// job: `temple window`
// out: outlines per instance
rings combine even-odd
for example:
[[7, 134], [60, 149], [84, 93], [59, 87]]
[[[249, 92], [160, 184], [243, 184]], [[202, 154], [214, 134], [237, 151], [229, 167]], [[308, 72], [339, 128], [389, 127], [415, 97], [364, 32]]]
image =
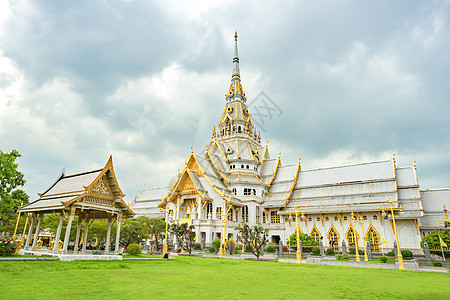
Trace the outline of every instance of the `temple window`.
[[233, 188], [232, 191], [234, 195], [237, 195], [237, 189], [235, 188]]
[[233, 221], [233, 210], [234, 209], [230, 208], [228, 213], [227, 216], [227, 217], [229, 221]]
[[244, 188], [244, 195], [251, 195], [251, 189], [249, 188]]
[[320, 221], [320, 217], [316, 217], [318, 218], [315, 220]]
[[222, 209], [222, 207], [217, 207], [216, 210], [216, 217], [217, 219], [221, 219]]
[[338, 221], [338, 217], [336, 215], [334, 218], [334, 221]]
[[348, 220], [347, 216], [344, 216], [344, 221], [347, 221]]
[[249, 165], [246, 165], [246, 169], [249, 169]]
[[248, 222], [248, 206], [243, 206], [242, 209], [242, 222]]
[[309, 216], [308, 221], [310, 221], [311, 223], [312, 219], [311, 216], [310, 218]]
[[207, 215], [207, 219], [212, 219], [213, 207], [212, 203], [207, 203], [206, 208]]
[[373, 215], [373, 220], [377, 220], [379, 218], [375, 215]]
[[316, 241], [320, 241], [321, 235], [319, 231], [318, 231], [316, 227], [315, 226], [311, 232], [310, 236], [312, 236]]
[[262, 215], [263, 221], [262, 219], [263, 223], [266, 223], [266, 214], [267, 213], [263, 212], [263, 217]]
[[325, 221], [329, 221], [329, 217], [327, 217], [326, 216]]
[[241, 165], [241, 168], [244, 169], [244, 165]]
[[253, 195], [256, 195], [256, 189], [253, 189]]
[[363, 217], [363, 220], [367, 220], [367, 216], [365, 214]]
[[277, 213], [277, 211], [271, 211], [271, 223], [280, 223], [280, 217]]

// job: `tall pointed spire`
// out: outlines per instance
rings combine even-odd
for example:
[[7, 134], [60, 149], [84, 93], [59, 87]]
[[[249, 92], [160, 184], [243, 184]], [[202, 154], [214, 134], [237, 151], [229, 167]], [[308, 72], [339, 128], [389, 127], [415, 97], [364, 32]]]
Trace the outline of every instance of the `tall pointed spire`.
[[228, 93], [227, 92], [226, 99], [228, 101], [240, 101], [245, 103], [247, 99], [243, 90], [241, 83], [239, 64], [238, 48], [237, 44], [237, 40], [238, 36], [236, 31], [235, 34], [235, 44], [233, 60], [233, 70], [232, 75], [231, 82]]
[[237, 38], [238, 38], [237, 31], [235, 31], [235, 45], [233, 61], [233, 69], [232, 78], [232, 82], [236, 81], [240, 82], [240, 78], [239, 61], [238, 53]]

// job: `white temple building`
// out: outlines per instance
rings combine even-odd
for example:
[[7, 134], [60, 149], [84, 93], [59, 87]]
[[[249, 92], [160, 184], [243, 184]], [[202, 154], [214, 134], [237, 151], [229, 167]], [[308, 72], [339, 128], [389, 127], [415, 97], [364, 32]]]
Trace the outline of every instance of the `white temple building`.
[[[332, 240], [337, 250], [345, 240], [347, 246], [353, 242], [353, 229], [361, 247], [363, 231], [375, 252], [380, 249], [381, 239], [389, 242], [383, 246], [391, 248], [395, 240], [392, 223], [392, 215], [383, 215], [381, 207], [389, 207], [389, 199], [392, 199], [394, 207], [405, 206], [402, 212], [395, 213], [400, 246], [409, 249], [419, 249], [421, 238], [431, 230], [444, 227], [436, 219], [444, 220], [443, 204], [450, 208], [450, 189], [421, 191], [417, 176], [415, 163], [403, 167], [397, 166], [395, 156], [388, 160], [307, 170], [302, 170], [301, 161], [283, 166], [280, 155], [270, 156], [268, 143], [261, 145], [261, 138], [254, 125], [247, 104], [247, 99], [241, 84], [236, 34], [231, 83], [225, 99], [225, 107], [205, 152], [200, 155], [192, 151], [175, 182], [168, 187], [143, 190], [130, 205], [136, 216], [145, 215], [164, 219], [163, 209], [169, 208], [171, 221], [191, 222], [195, 227], [198, 242], [208, 247], [221, 232], [220, 221], [222, 212], [227, 212], [226, 238], [237, 237], [235, 227], [245, 222], [250, 225], [258, 224], [269, 229], [271, 242], [286, 244], [286, 240], [295, 230], [295, 206], [303, 212], [299, 230], [318, 239], [322, 238], [325, 246]], [[358, 219], [353, 228], [351, 216], [352, 211]]]

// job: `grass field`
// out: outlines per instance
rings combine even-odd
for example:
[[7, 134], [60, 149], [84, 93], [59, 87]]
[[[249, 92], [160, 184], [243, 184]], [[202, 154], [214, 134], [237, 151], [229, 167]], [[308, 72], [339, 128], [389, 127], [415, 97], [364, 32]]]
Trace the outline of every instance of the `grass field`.
[[86, 261], [66, 262], [54, 261], [18, 262], [12, 261], [0, 262], [0, 290], [2, 299], [144, 299], [152, 298], [189, 299], [296, 299], [302, 298], [315, 299], [369, 299], [373, 298], [386, 299], [450, 299], [450, 275], [446, 274], [404, 271], [292, 264], [288, 263], [260, 262], [213, 258], [179, 257], [175, 260], [145, 261]]

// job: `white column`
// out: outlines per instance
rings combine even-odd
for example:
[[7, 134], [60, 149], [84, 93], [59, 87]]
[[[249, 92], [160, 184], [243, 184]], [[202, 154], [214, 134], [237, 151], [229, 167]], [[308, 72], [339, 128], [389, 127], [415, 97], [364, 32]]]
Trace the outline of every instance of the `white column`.
[[109, 253], [110, 236], [111, 230], [112, 220], [110, 216], [108, 219], [107, 235], [106, 238], [105, 253]]
[[59, 244], [59, 242], [61, 234], [62, 227], [64, 219], [64, 217], [63, 213], [60, 213], [59, 221], [56, 235], [55, 240], [55, 242], [53, 248], [53, 252], [57, 253]]
[[120, 236], [121, 224], [122, 214], [120, 213], [118, 213], [117, 218], [117, 229], [116, 233], [115, 250], [115, 254], [119, 254], [120, 249]]
[[36, 228], [36, 229], [32, 246], [32, 251], [36, 251], [36, 248], [39, 235], [41, 225], [43, 217], [43, 214], [40, 214], [38, 218], [38, 222]]
[[65, 236], [64, 240], [62, 253], [67, 253], [67, 251], [70, 235], [71, 227], [74, 217], [74, 215], [75, 211], [73, 207], [72, 209], [68, 220], [68, 223], [66, 229]]
[[89, 220], [89, 216], [90, 215], [86, 214], [85, 222], [85, 226], [84, 233], [83, 242], [82, 253], [84, 254], [86, 251], [86, 246], [88, 238], [88, 234]]
[[81, 229], [82, 221], [82, 217], [80, 214], [78, 217], [77, 227], [76, 236], [74, 244], [74, 249], [73, 253], [75, 254], [78, 253], [79, 242]]
[[197, 202], [198, 203], [197, 207], [197, 211], [198, 219], [201, 220], [202, 218], [201, 212], [202, 204], [200, 196]]
[[174, 219], [179, 220], [180, 218], [180, 214], [179, 216], [180, 208], [180, 199], [178, 196], [176, 206], [176, 218]]
[[33, 212], [31, 219], [31, 221], [28, 233], [26, 240], [26, 242], [24, 246], [24, 249], [27, 250], [29, 249], [29, 246], [31, 238], [34, 225], [36, 218], [36, 216]]

